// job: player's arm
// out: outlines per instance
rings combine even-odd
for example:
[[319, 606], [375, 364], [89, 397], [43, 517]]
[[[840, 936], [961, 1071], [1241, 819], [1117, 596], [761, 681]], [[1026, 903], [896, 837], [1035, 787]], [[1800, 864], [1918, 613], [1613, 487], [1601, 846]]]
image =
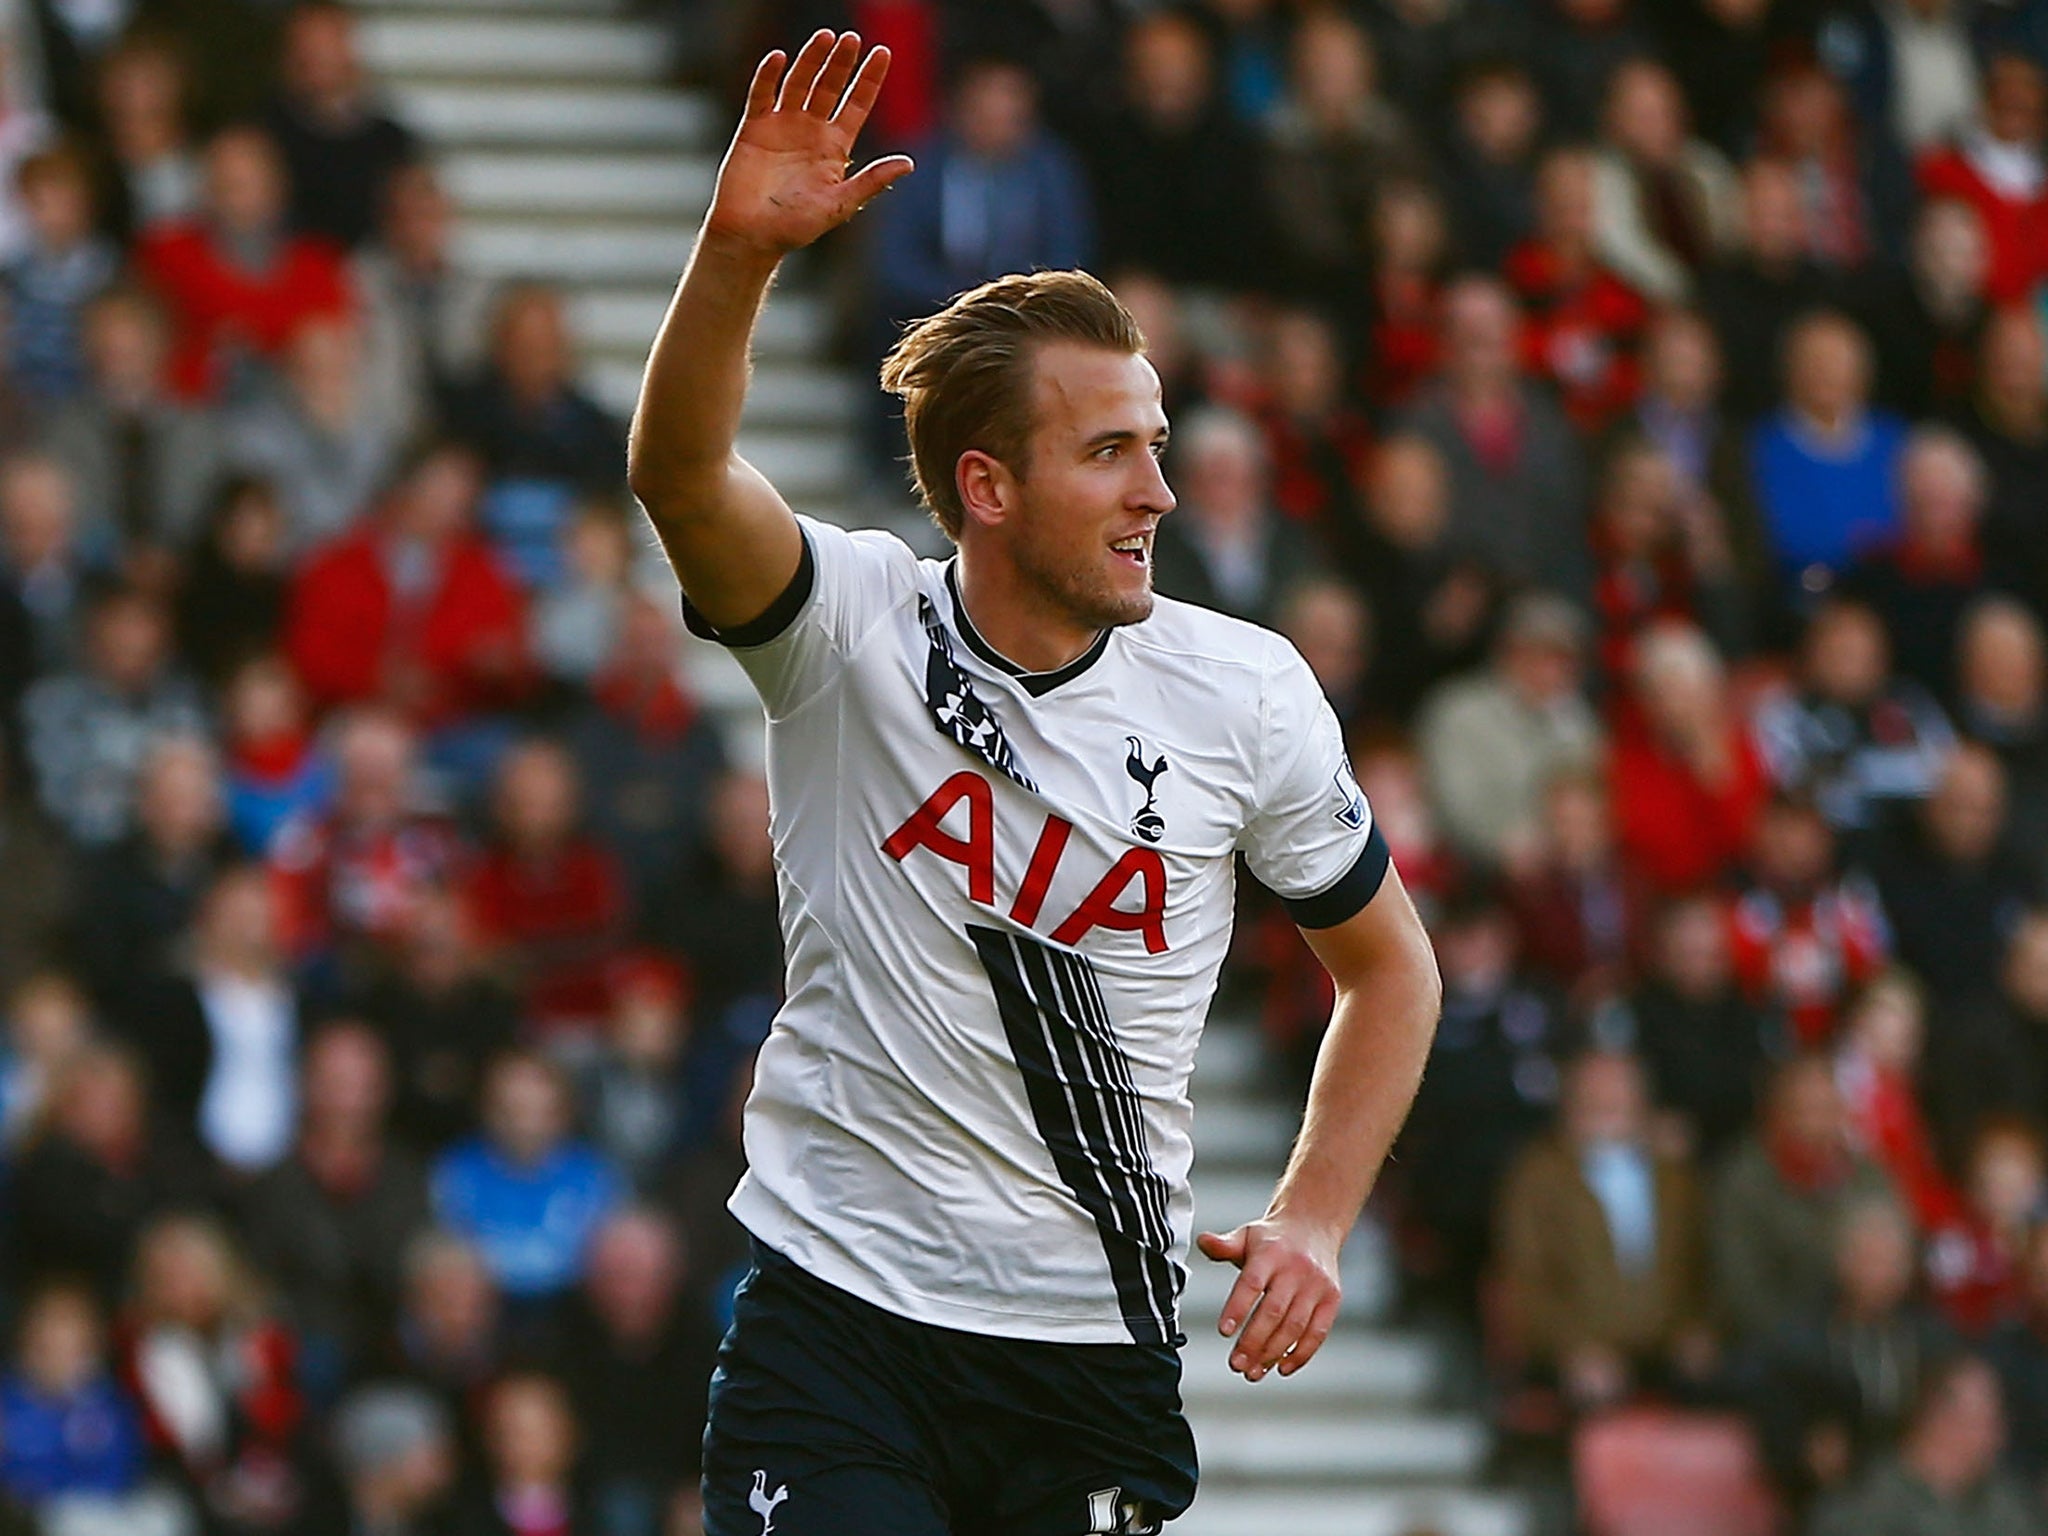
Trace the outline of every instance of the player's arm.
[[1416, 1094], [1439, 1014], [1442, 989], [1431, 944], [1396, 872], [1390, 866], [1378, 893], [1356, 914], [1334, 927], [1301, 931], [1335, 982], [1335, 1009], [1316, 1061], [1303, 1126], [1265, 1217], [1225, 1234], [1202, 1233], [1199, 1246], [1209, 1258], [1237, 1264], [1241, 1272], [1220, 1316], [1220, 1332], [1239, 1335], [1230, 1366], [1255, 1382], [1276, 1366], [1286, 1376], [1303, 1367], [1328, 1336], [1339, 1309], [1338, 1258]]
[[747, 386], [752, 333], [765, 295], [784, 255], [821, 237], [912, 168], [907, 157], [887, 157], [850, 174], [852, 146], [875, 100], [888, 65], [888, 50], [877, 47], [862, 60], [859, 36], [821, 31], [810, 38], [792, 61], [773, 51], [759, 65], [694, 251], [652, 348], [632, 424], [628, 457], [629, 484], [647, 511], [689, 600], [714, 628], [733, 629], [762, 615], [786, 589], [801, 562], [802, 534], [788, 506], [764, 477], [737, 454], [735, 446]]

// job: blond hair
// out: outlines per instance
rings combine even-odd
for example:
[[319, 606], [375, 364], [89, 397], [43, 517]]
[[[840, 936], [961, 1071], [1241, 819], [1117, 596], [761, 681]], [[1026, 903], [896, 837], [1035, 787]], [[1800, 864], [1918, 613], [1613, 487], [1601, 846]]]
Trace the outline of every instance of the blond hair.
[[1101, 281], [1081, 271], [1048, 271], [1002, 277], [961, 294], [936, 313], [909, 325], [882, 363], [881, 386], [901, 399], [919, 500], [949, 538], [958, 539], [965, 517], [955, 472], [961, 454], [978, 449], [1006, 465], [1021, 479], [1026, 474], [1032, 418], [1031, 371], [1035, 349], [1044, 343], [1072, 342], [1127, 354], [1144, 352], [1144, 334], [1123, 304]]

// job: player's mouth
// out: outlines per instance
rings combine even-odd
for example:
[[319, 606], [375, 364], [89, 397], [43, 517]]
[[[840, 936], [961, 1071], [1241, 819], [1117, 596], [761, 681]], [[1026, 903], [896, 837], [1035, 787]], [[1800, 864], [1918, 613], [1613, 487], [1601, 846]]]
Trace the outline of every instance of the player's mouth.
[[1110, 547], [1116, 556], [1139, 569], [1147, 569], [1150, 563], [1151, 543], [1150, 535], [1138, 534], [1114, 542]]

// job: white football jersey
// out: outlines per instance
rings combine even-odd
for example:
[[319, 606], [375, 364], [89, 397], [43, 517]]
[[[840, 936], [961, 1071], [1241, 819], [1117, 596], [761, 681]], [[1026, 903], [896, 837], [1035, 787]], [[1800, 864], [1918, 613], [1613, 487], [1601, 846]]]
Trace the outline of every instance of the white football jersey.
[[749, 1167], [730, 1208], [755, 1236], [819, 1278], [900, 1316], [983, 1334], [1066, 1342], [1181, 1342], [1176, 1315], [1192, 1218], [1190, 1068], [1232, 928], [1235, 853], [1310, 927], [1330, 927], [1362, 909], [1382, 884], [1388, 857], [1347, 763], [1339, 727], [1307, 665], [1284, 639], [1245, 622], [1161, 597], [1147, 621], [1106, 631], [1082, 657], [1053, 673], [1025, 674], [988, 647], [964, 616], [950, 562], [921, 561], [897, 538], [804, 520], [805, 560], [785, 597], [757, 622], [723, 636], [761, 693], [789, 994], [760, 1053], [743, 1132]]

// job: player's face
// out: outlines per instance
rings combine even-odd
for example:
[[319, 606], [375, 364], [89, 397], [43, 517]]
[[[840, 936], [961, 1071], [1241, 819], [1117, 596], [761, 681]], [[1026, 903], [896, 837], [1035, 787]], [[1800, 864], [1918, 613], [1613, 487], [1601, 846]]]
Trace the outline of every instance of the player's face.
[[1018, 485], [1019, 515], [1008, 520], [1007, 547], [1018, 572], [1055, 609], [1081, 627], [1099, 629], [1142, 621], [1151, 613], [1153, 535], [1159, 520], [1176, 505], [1157, 458], [1168, 436], [1159, 377], [1145, 357], [1071, 344], [1055, 344], [1039, 351], [1034, 378], [1034, 422], [1026, 478]]

